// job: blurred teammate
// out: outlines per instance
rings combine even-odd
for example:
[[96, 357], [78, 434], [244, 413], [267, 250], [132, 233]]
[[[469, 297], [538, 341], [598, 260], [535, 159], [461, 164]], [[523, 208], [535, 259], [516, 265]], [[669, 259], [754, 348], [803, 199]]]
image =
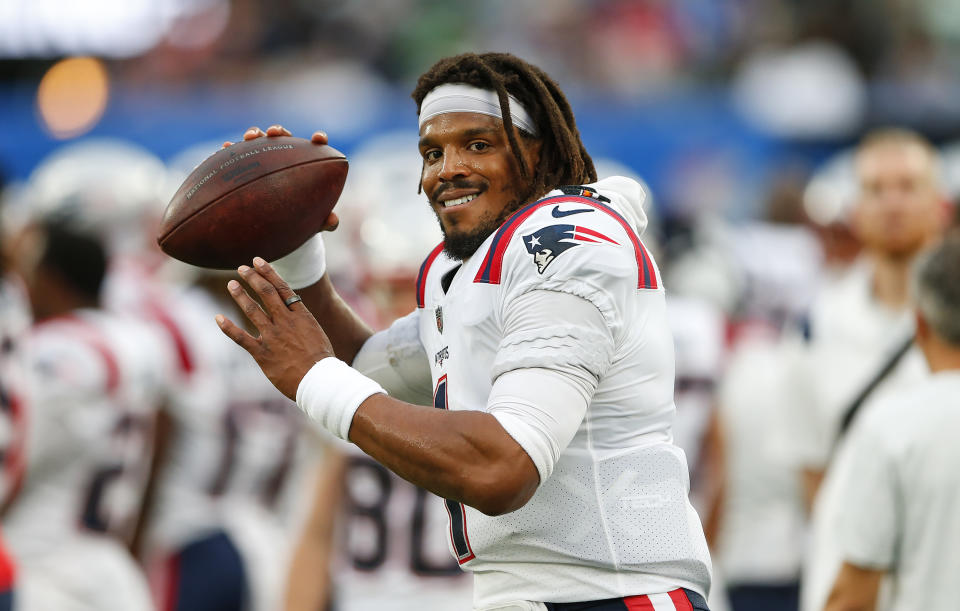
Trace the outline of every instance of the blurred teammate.
[[[0, 227], [0, 515], [3, 514], [22, 483], [25, 469], [25, 457], [27, 394], [27, 367], [24, 361], [22, 342], [30, 326], [29, 306], [20, 282], [11, 274], [7, 238]], [[16, 565], [4, 541], [0, 538], [0, 611], [9, 611], [13, 609], [15, 585], [20, 579]]]
[[[118, 140], [92, 140], [61, 148], [35, 170], [30, 179], [38, 216], [70, 219], [71, 224], [97, 231], [108, 245], [109, 267], [104, 283], [104, 306], [144, 322], [153, 330], [153, 343], [142, 342], [139, 350], [162, 359], [164, 403], [157, 442], [161, 463], [137, 549], [147, 567], [156, 604], [163, 609], [275, 609], [279, 604], [289, 549], [287, 528], [278, 522], [286, 516], [286, 494], [294, 467], [304, 460], [302, 415], [259, 374], [246, 356], [208, 324], [211, 316], [222, 309], [212, 292], [201, 286], [204, 279], [160, 265], [166, 261], [155, 244], [155, 228], [169, 189], [169, 173], [161, 161], [140, 147]], [[223, 293], [222, 282], [216, 280], [217, 292]], [[193, 158], [186, 171], [199, 160]]]
[[[854, 402], [864, 405], [861, 413], [869, 410], [870, 403], [892, 388], [924, 378], [928, 372], [920, 354], [905, 348], [913, 333], [913, 321], [908, 306], [908, 273], [916, 253], [940, 238], [947, 216], [938, 182], [936, 152], [917, 134], [900, 130], [883, 130], [868, 135], [859, 146], [855, 161], [859, 184], [859, 199], [853, 211], [852, 226], [865, 254], [857, 269], [825, 288], [811, 310], [808, 345], [791, 375], [793, 386], [786, 396], [792, 398], [791, 450], [801, 469], [808, 503], [814, 503], [811, 540], [804, 567], [800, 608], [811, 611], [822, 609], [840, 562], [837, 546], [840, 472], [844, 471], [844, 443], [833, 449], [842, 435], [842, 421]], [[820, 486], [829, 460], [830, 466], [824, 485]]]
[[[292, 534], [291, 484], [299, 478], [298, 471], [315, 462], [314, 434], [294, 405], [258, 374], [247, 356], [209, 325], [210, 316], [227, 307], [221, 279], [216, 273], [192, 273], [192, 279], [171, 284], [144, 264], [158, 253], [150, 235], [150, 248], [133, 253], [119, 253], [113, 270], [113, 307], [133, 312], [161, 329], [175, 356], [175, 372], [169, 381], [167, 410], [170, 425], [166, 450], [149, 522], [144, 554], [158, 608], [178, 610], [273, 610], [280, 606]], [[174, 183], [198, 161], [195, 150], [188, 150], [171, 163]], [[143, 216], [157, 215], [163, 206], [157, 202]]]
[[827, 611], [871, 611], [877, 607], [882, 577], [892, 576], [892, 596], [887, 609], [945, 611], [957, 608], [956, 579], [960, 572], [960, 557], [954, 544], [960, 540], [960, 451], [955, 437], [960, 425], [960, 234], [954, 234], [919, 263], [914, 278], [917, 330], [915, 343], [923, 353], [933, 375], [920, 384], [897, 391], [872, 408], [849, 436], [849, 469], [845, 473], [837, 534], [844, 563], [838, 574], [826, 607]]
[[[724, 440], [725, 476], [722, 508], [714, 557], [728, 583], [727, 593], [734, 611], [796, 611], [799, 597], [799, 579], [805, 517], [801, 501], [800, 484], [787, 453], [789, 429], [786, 425], [785, 397], [791, 392], [788, 384], [790, 356], [796, 343], [788, 331], [805, 312], [824, 275], [818, 244], [804, 220], [800, 186], [789, 173], [769, 192], [765, 220], [746, 223], [736, 228], [731, 249], [744, 273], [746, 288], [732, 317], [728, 363], [718, 390], [719, 416]], [[833, 197], [829, 211], [839, 217], [841, 197]], [[827, 223], [823, 197], [814, 198], [824, 212], [817, 218]], [[819, 190], [835, 196], [836, 188], [824, 188]]]
[[[461, 567], [474, 573], [474, 606], [483, 609], [623, 609], [626, 605], [705, 609], [711, 568], [700, 522], [688, 501], [688, 471], [682, 452], [672, 444], [673, 394], [673, 346], [665, 322], [664, 297], [656, 266], [637, 236], [646, 226], [640, 185], [622, 177], [556, 191], [559, 186], [596, 181], [593, 165], [580, 142], [569, 106], [556, 84], [536, 68], [510, 55], [465, 55], [443, 60], [422, 77], [414, 94], [420, 110], [421, 185], [441, 223], [446, 242], [424, 262], [418, 282], [418, 310], [376, 336], [342, 304], [310, 251], [316, 243], [284, 259], [283, 272], [313, 305], [313, 316], [271, 267], [259, 259], [240, 273], [264, 302], [269, 317], [232, 281], [228, 288], [261, 333], [257, 340], [220, 316], [223, 331], [253, 354], [275, 385], [338, 437], [350, 440], [387, 467], [444, 498], [450, 517], [451, 548]], [[332, 356], [338, 356], [381, 379], [396, 395], [387, 397], [377, 383]], [[416, 406], [431, 399], [435, 408]]]
[[[140, 349], [149, 341], [144, 327], [100, 310], [100, 291], [106, 268], [106, 256], [99, 242], [59, 224], [48, 224], [33, 229], [18, 251], [18, 266], [27, 286], [35, 323], [25, 347], [32, 380], [25, 479], [3, 520], [11, 548], [26, 572], [43, 575], [68, 597], [72, 609], [148, 609], [152, 607], [144, 578], [125, 545], [131, 542], [140, 514], [142, 497], [149, 473], [153, 424], [159, 399], [159, 377], [163, 367], [154, 354]], [[25, 608], [59, 608], [23, 598]]]

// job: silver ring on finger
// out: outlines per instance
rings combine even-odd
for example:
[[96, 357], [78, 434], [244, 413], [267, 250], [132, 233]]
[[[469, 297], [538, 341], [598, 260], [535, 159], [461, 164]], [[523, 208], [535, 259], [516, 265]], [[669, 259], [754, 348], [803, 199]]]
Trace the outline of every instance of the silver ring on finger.
[[295, 303], [303, 301], [302, 299], [298, 294], [294, 294], [284, 300], [284, 304], [289, 308]]

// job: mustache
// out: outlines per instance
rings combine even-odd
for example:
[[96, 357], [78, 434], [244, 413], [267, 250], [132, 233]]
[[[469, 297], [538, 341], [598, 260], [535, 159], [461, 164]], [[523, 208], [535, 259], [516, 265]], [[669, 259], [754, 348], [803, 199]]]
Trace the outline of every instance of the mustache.
[[435, 201], [444, 193], [449, 190], [466, 189], [475, 189], [482, 190], [483, 186], [482, 183], [475, 184], [467, 180], [461, 179], [454, 179], [451, 181], [442, 183], [438, 185], [436, 189], [430, 194], [430, 198]]

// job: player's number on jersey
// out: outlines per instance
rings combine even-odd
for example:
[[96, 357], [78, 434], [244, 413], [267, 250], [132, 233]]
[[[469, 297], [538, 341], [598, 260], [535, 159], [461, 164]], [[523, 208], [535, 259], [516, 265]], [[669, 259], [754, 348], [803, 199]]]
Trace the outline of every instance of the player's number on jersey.
[[297, 441], [300, 431], [300, 422], [285, 397], [251, 401], [233, 401], [224, 412], [221, 419], [222, 445], [207, 491], [213, 497], [222, 496], [230, 490], [243, 458], [243, 452], [250, 452], [249, 445], [255, 443], [252, 439], [258, 431], [267, 434], [279, 445], [279, 451], [273, 452], [273, 461], [258, 461], [258, 467], [262, 470], [257, 481], [257, 493], [264, 506], [272, 509], [276, 507], [292, 466], [297, 447]]
[[[357, 570], [374, 571], [382, 567], [387, 560], [389, 544], [402, 539], [396, 536], [390, 537], [391, 525], [387, 516], [391, 498], [395, 493], [393, 477], [385, 467], [365, 456], [353, 456], [348, 460], [345, 493], [351, 519], [364, 522], [371, 535], [369, 545], [351, 545], [350, 554], [352, 563]], [[427, 510], [434, 504], [428, 501], [429, 493], [417, 487], [414, 505], [409, 524], [409, 568], [414, 574], [428, 577], [463, 576], [457, 563], [447, 556], [447, 561], [438, 563], [430, 559], [425, 551], [427, 540]], [[357, 532], [356, 527], [351, 527], [351, 532]]]
[[96, 532], [113, 532], [124, 538], [131, 536], [138, 507], [130, 506], [130, 500], [138, 496], [133, 490], [142, 487], [149, 466], [150, 452], [144, 452], [144, 448], [151, 448], [152, 424], [149, 419], [124, 413], [118, 420], [113, 431], [110, 445], [114, 460], [106, 462], [93, 473], [87, 487], [88, 492], [82, 505], [81, 523], [84, 528]]

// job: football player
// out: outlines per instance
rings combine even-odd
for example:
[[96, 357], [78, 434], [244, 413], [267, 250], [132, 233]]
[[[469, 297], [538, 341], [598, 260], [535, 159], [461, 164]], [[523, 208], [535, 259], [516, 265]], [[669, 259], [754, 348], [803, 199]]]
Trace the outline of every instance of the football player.
[[[150, 466], [153, 423], [160, 396], [159, 372], [163, 370], [154, 353], [142, 351], [142, 346], [150, 343], [149, 332], [142, 324], [107, 313], [100, 308], [100, 291], [106, 268], [106, 256], [100, 242], [60, 224], [50, 223], [30, 229], [30, 236], [19, 243], [17, 266], [27, 287], [35, 324], [25, 343], [31, 383], [25, 478], [3, 519], [13, 553], [26, 572], [45, 576], [80, 609], [151, 609], [146, 580], [126, 547], [134, 535]], [[44, 608], [25, 596], [23, 602], [26, 608]]]
[[[710, 584], [710, 560], [700, 521], [688, 500], [689, 476], [683, 452], [672, 443], [674, 349], [665, 318], [664, 294], [656, 265], [639, 238], [646, 225], [642, 188], [633, 180], [615, 177], [599, 181], [578, 135], [572, 113], [559, 87], [539, 69], [511, 55], [463, 55], [442, 60], [421, 77], [414, 93], [420, 116], [421, 185], [446, 237], [423, 263], [417, 284], [418, 309], [375, 335], [338, 298], [317, 255], [320, 242], [313, 240], [283, 260], [280, 273], [260, 258], [238, 270], [264, 304], [265, 311], [233, 280], [227, 288], [260, 332], [256, 338], [221, 316], [216, 319], [223, 331], [252, 354], [275, 385], [336, 436], [351, 441], [384, 466], [441, 497], [449, 515], [450, 548], [459, 565], [474, 575], [475, 609], [620, 609], [632, 607], [703, 609]], [[244, 138], [260, 137], [264, 132], [252, 128]], [[364, 370], [389, 387], [389, 395]], [[266, 135], [288, 133], [277, 126]]]

